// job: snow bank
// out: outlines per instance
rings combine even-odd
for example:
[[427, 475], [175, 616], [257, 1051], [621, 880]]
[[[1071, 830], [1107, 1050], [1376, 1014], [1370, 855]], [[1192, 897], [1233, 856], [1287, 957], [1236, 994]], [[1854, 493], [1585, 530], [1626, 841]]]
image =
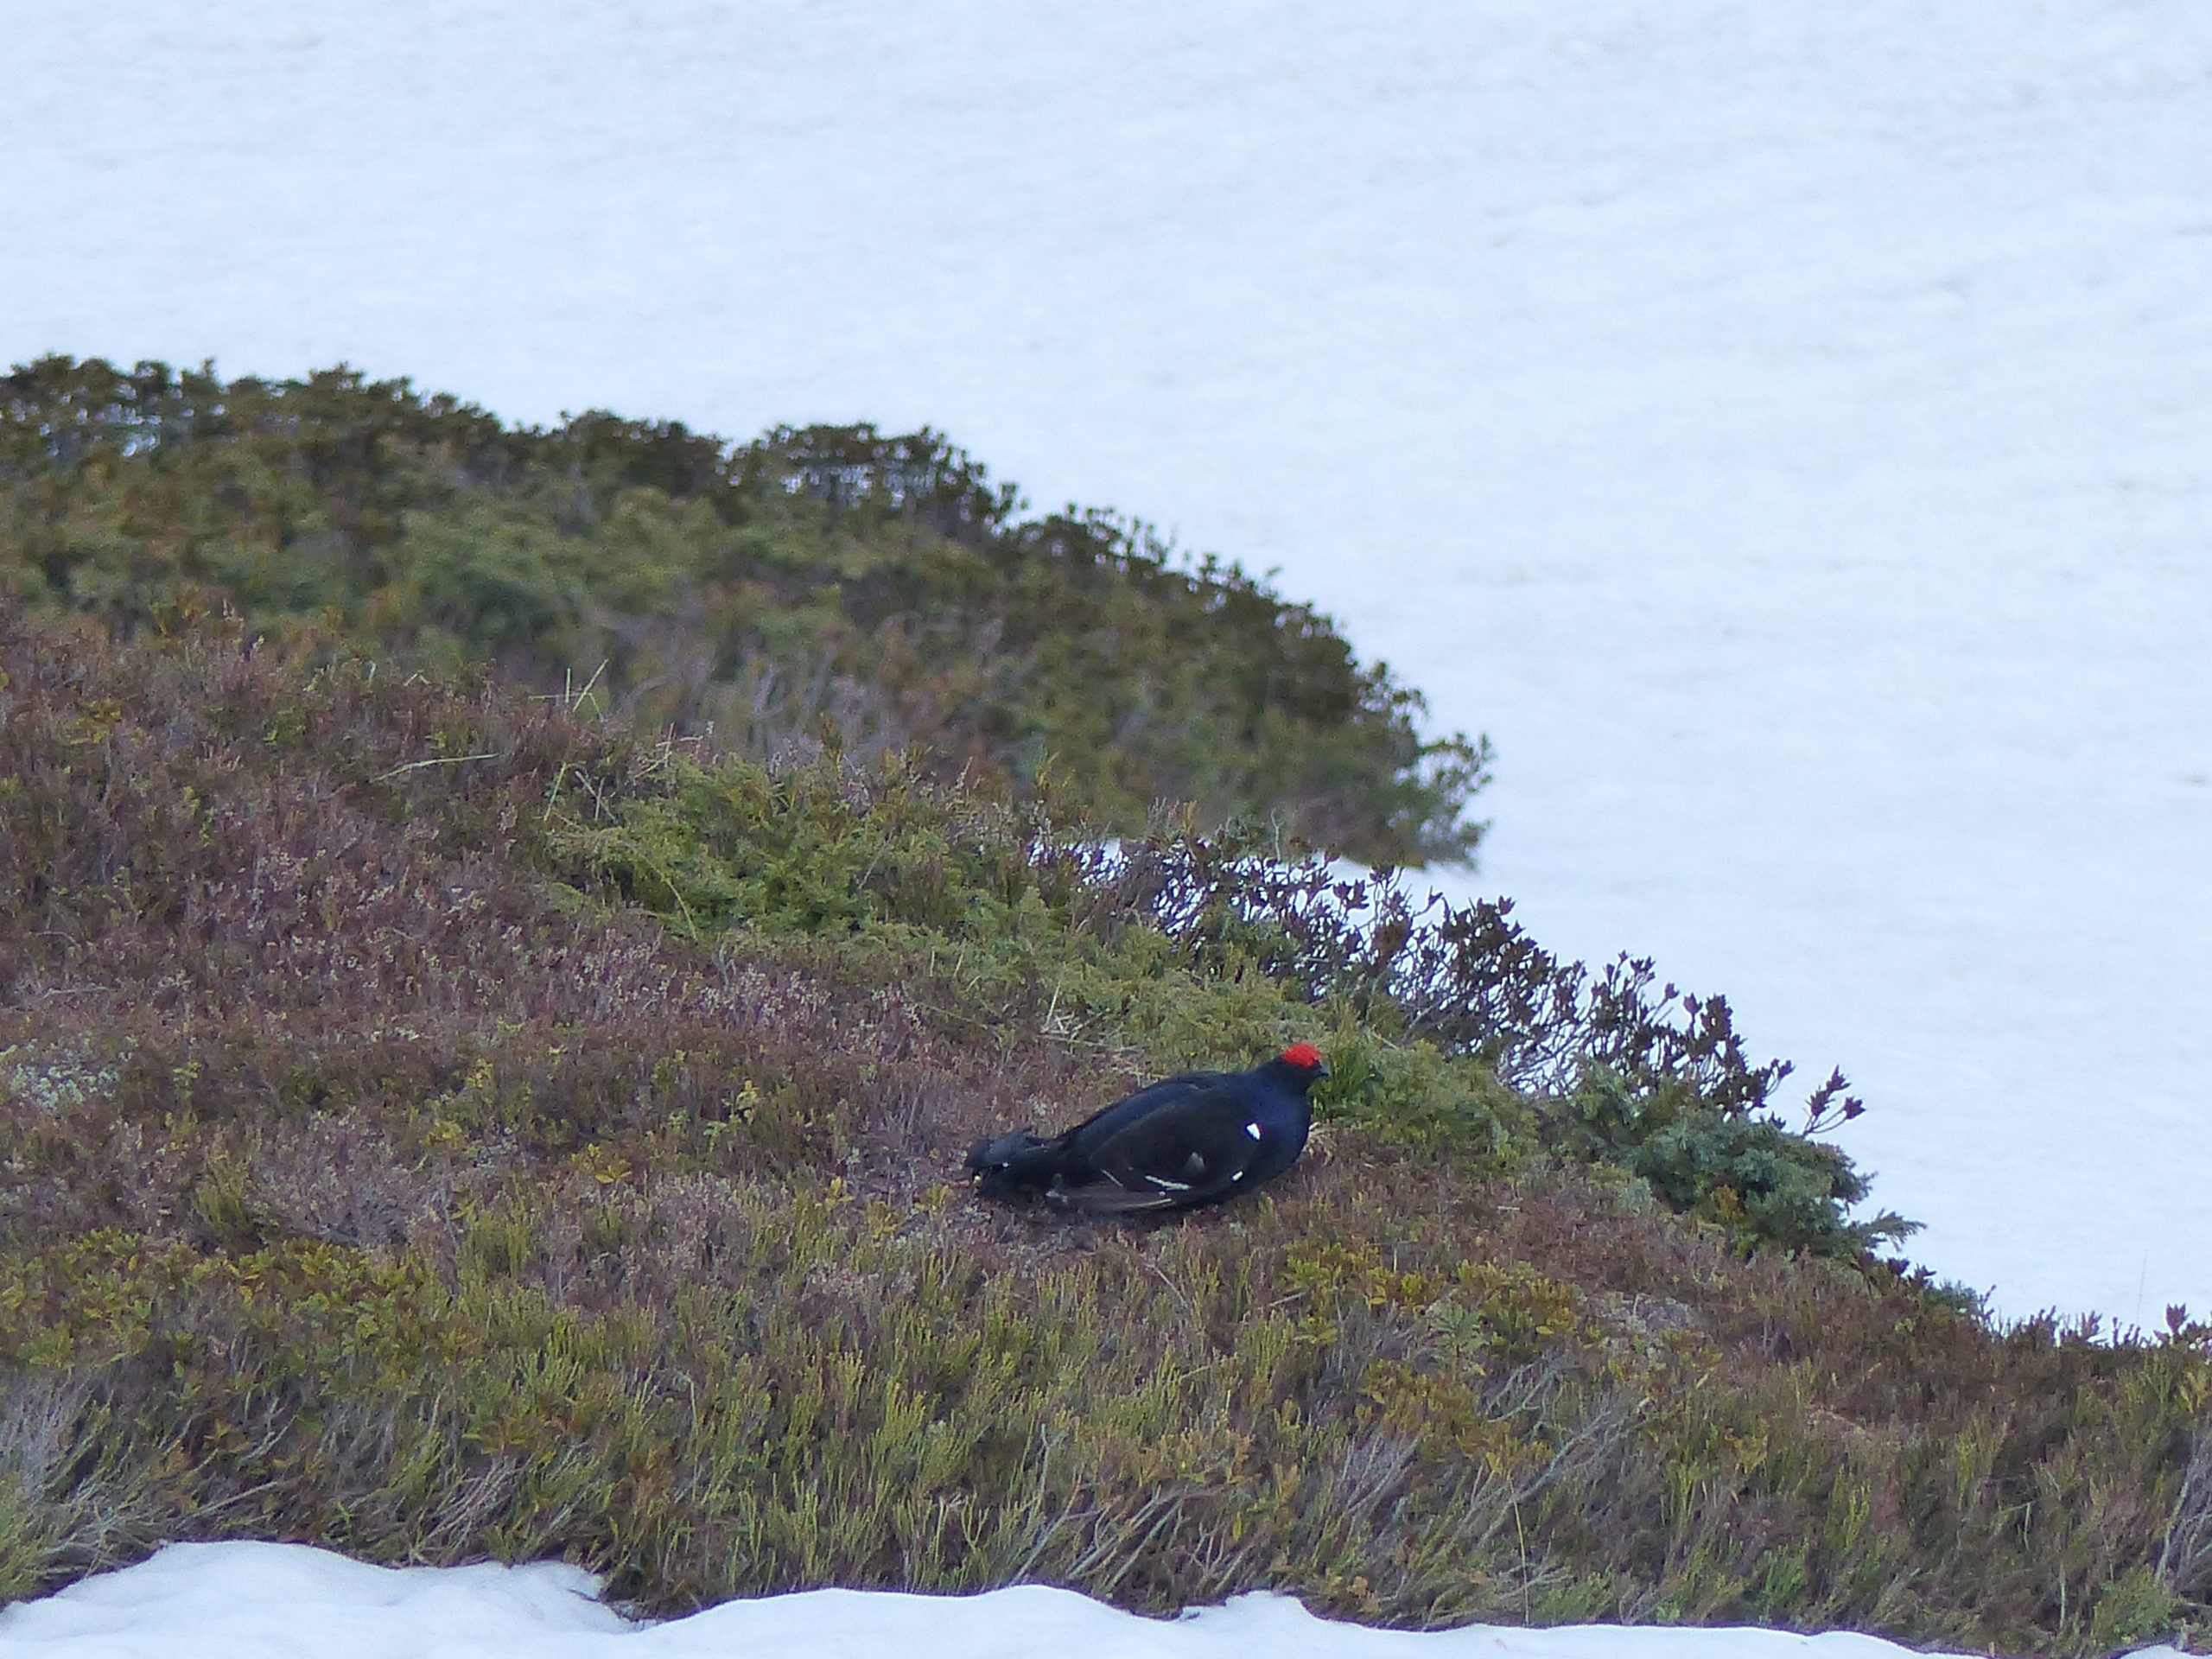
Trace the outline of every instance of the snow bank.
[[730, 1603], [656, 1626], [629, 1623], [596, 1600], [597, 1581], [579, 1569], [558, 1564], [395, 1569], [372, 1567], [307, 1546], [236, 1542], [173, 1545], [137, 1567], [87, 1579], [49, 1598], [0, 1611], [0, 1654], [30, 1659], [1031, 1659], [1041, 1654], [1095, 1659], [1891, 1659], [1910, 1651], [1871, 1637], [1840, 1632], [1811, 1637], [1752, 1629], [1694, 1630], [1590, 1625], [1534, 1630], [1480, 1625], [1429, 1634], [1382, 1631], [1316, 1618], [1291, 1598], [1255, 1593], [1167, 1622], [1141, 1618], [1065, 1590], [1025, 1586], [966, 1598], [829, 1590]]

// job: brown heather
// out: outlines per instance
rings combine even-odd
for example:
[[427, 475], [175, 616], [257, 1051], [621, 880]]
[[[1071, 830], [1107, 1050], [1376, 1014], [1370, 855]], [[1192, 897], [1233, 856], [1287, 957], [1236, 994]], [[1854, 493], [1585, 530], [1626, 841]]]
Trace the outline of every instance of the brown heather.
[[[1757, 1621], [2022, 1652], [2094, 1653], [2202, 1630], [2212, 1590], [2212, 1333], [2177, 1313], [2163, 1338], [2109, 1341], [2043, 1319], [2003, 1329], [1827, 1217], [1848, 1166], [1754, 1117], [1776, 1077], [1744, 1066], [1712, 1006], [1661, 1032], [1662, 1003], [1573, 986], [1496, 914], [1406, 938], [1348, 942], [1316, 898], [1220, 902], [1239, 864], [1173, 836], [1113, 855], [1054, 846], [1029, 810], [928, 788], [899, 770], [710, 763], [542, 702], [382, 671], [327, 651], [285, 659], [205, 619], [136, 645], [0, 608], [0, 1594], [28, 1594], [179, 1538], [296, 1538], [396, 1562], [564, 1556], [613, 1575], [613, 1592], [653, 1611], [821, 1583], [953, 1590], [1042, 1579], [1155, 1611], [1267, 1586], [1367, 1621]], [[1323, 1042], [1337, 1064], [1313, 1154], [1268, 1197], [1173, 1224], [1091, 1225], [977, 1205], [952, 1176], [969, 1138], [1011, 1122], [1067, 1119], [1163, 1065], [1245, 1062], [1293, 1034]], [[1714, 1147], [1737, 1160], [1700, 1184], [1680, 1172]]]

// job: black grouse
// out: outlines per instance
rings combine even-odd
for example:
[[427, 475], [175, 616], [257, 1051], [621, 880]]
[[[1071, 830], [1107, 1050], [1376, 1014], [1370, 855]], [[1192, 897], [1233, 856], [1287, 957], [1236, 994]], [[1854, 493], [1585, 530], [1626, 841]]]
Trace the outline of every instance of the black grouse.
[[1183, 1210], [1218, 1202], [1264, 1184], [1292, 1166], [1306, 1141], [1313, 1116], [1307, 1090], [1328, 1072], [1317, 1049], [1300, 1042], [1253, 1070], [1232, 1073], [1201, 1071], [1177, 1075], [1141, 1089], [1057, 1137], [1046, 1139], [1026, 1129], [976, 1144], [964, 1160], [984, 1196], [996, 1198], [1039, 1196], [1053, 1205], [1092, 1214]]

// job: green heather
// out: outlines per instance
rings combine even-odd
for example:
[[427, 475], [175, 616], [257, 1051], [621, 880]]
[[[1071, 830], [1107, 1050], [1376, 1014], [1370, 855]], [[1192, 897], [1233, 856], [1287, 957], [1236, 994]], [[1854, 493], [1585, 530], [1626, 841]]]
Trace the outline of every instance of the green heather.
[[[1747, 1058], [1720, 998], [1682, 996], [1632, 962], [1591, 972], [1549, 956], [1498, 906], [1425, 910], [1282, 851], [1298, 840], [1399, 858], [1464, 856], [1478, 751], [1418, 736], [1409, 695], [1357, 664], [1322, 621], [1228, 569], [1179, 567], [1103, 517], [1028, 522], [937, 440], [786, 432], [746, 450], [601, 416], [519, 435], [450, 403], [334, 376], [283, 387], [48, 362], [15, 378], [0, 494], [0, 1596], [31, 1593], [179, 1538], [296, 1538], [392, 1562], [569, 1557], [649, 1611], [824, 1583], [952, 1591], [1038, 1579], [1155, 1611], [1268, 1586], [1371, 1623], [1618, 1619], [1853, 1627], [1971, 1649], [2097, 1655], [2212, 1626], [2212, 1329], [2177, 1310], [2152, 1338], [2039, 1319], [2007, 1326], [1889, 1252], [1908, 1224], [1860, 1211], [1866, 1181], [1820, 1134], [1858, 1107], [1835, 1078], [1790, 1104], [1783, 1067]], [[957, 1173], [970, 1140], [1009, 1124], [1066, 1122], [1164, 1068], [1248, 1064], [1299, 1038], [1331, 1057], [1307, 1158], [1264, 1195], [1178, 1222], [1090, 1223], [977, 1203]]]

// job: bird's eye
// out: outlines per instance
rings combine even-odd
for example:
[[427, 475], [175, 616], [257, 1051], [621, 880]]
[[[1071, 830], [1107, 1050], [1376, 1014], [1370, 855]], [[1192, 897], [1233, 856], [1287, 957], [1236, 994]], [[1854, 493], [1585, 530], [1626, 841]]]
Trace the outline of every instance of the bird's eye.
[[1261, 1125], [1255, 1122], [1250, 1122], [1244, 1126], [1246, 1133], [1256, 1141], [1263, 1137]]

